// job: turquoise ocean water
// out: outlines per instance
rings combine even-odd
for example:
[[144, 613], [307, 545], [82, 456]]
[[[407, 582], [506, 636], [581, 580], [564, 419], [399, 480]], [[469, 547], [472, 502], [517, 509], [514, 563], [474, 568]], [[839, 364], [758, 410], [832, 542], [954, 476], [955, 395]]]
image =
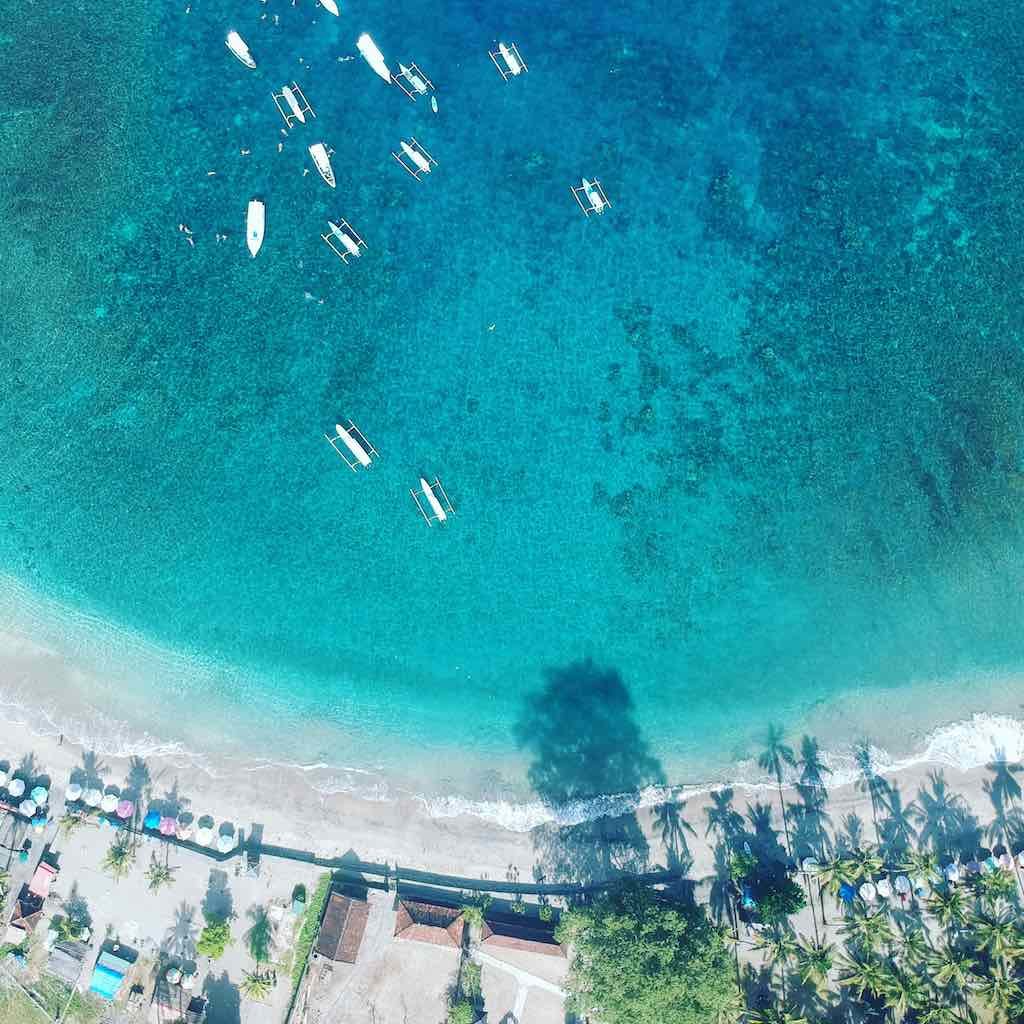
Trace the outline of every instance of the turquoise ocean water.
[[[927, 728], [980, 708], [973, 678], [1019, 678], [1024, 665], [1022, 260], [1020, 26], [1001, 4], [873, 0], [617, 5], [350, 3], [336, 20], [309, 2], [194, 0], [112, 11], [85, 3], [12, 5], [0, 3], [0, 267], [0, 570], [49, 599], [181, 657], [122, 686], [74, 696], [152, 733], [189, 744], [373, 771], [373, 779], [430, 793], [526, 792], [517, 723], [546, 673], [587, 658], [622, 675], [637, 726], [669, 782], [729, 777], [771, 722], [830, 729], [837, 744], [878, 728], [878, 742], [908, 746], [879, 705]], [[370, 31], [392, 64], [416, 60], [437, 86], [438, 114], [380, 82], [354, 51], [359, 32]], [[321, 435], [352, 416], [383, 456], [369, 474], [350, 474]], [[440, 475], [459, 513], [447, 528], [426, 528], [408, 494], [421, 474]], [[366, 258], [344, 267], [318, 239], [328, 218], [347, 217], [367, 242]], [[319, 116], [285, 135], [270, 93], [296, 79]], [[430, 178], [416, 183], [388, 155], [411, 134], [439, 161]], [[600, 178], [613, 205], [604, 218], [583, 218], [568, 189], [583, 176]], [[530, 73], [503, 84], [486, 54], [497, 38], [517, 41]], [[244, 251], [244, 213], [253, 195], [267, 201], [267, 241], [256, 261]], [[335, 192], [315, 175], [305, 147], [320, 140], [334, 148]], [[222, 43], [229, 26], [247, 38], [259, 68], [245, 70]]]

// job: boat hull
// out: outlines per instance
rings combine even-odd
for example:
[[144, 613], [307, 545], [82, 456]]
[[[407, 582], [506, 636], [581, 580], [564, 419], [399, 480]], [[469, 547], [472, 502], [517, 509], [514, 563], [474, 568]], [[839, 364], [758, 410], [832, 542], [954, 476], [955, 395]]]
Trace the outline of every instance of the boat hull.
[[263, 244], [265, 231], [265, 205], [261, 200], [250, 200], [247, 212], [247, 246], [251, 256], [255, 258]]
[[246, 67], [252, 69], [256, 69], [256, 63], [247, 45], [238, 32], [232, 30], [228, 32], [225, 43], [232, 54]]
[[332, 188], [336, 188], [336, 180], [325, 145], [322, 142], [309, 146], [309, 152], [319, 173], [325, 182]]

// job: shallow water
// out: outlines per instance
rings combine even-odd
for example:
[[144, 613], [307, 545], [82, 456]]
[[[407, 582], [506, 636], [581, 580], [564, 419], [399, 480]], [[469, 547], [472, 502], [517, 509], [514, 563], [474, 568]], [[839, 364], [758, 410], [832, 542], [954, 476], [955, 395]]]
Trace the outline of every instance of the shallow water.
[[[2, 128], [0, 354], [3, 364], [0, 567], [41, 593], [187, 658], [79, 698], [160, 735], [202, 746], [363, 768], [434, 794], [504, 785], [522, 793], [529, 746], [515, 728], [546, 671], [588, 658], [621, 674], [638, 730], [669, 782], [729, 776], [773, 719], [791, 730], [833, 720], [830, 710], [914, 699], [920, 731], [976, 708], [990, 693], [963, 680], [1024, 668], [1021, 537], [1020, 164], [1014, 21], [985, 4], [827, 2], [807, 11], [772, 2], [595, 8], [447, 6], [364, 4], [334, 19], [303, 3], [206, 3], [117, 16], [82, 5], [29, 15], [1, 40], [0, 94], [12, 98]], [[387, 87], [353, 54], [360, 31], [370, 30], [392, 64], [414, 58], [438, 86], [439, 114]], [[369, 474], [350, 474], [321, 438], [337, 419], [353, 417], [383, 455]], [[459, 513], [446, 528], [426, 528], [407, 493], [421, 474], [440, 475]], [[318, 112], [316, 121], [285, 134], [269, 93], [294, 76]], [[340, 215], [367, 240], [365, 259], [344, 267], [317, 238]], [[435, 174], [413, 182], [388, 155], [410, 133], [439, 160]], [[895, 750], [913, 739], [862, 713], [835, 717], [836, 743], [874, 730]], [[583, 218], [568, 190], [583, 175], [601, 179], [614, 206], [603, 218]], [[485, 54], [496, 36], [517, 41], [531, 71], [503, 84]], [[267, 200], [267, 241], [255, 262], [244, 252], [244, 207], [254, 194]], [[305, 148], [322, 139], [335, 149], [336, 192], [317, 178]], [[260, 67], [248, 72], [222, 46], [229, 25], [247, 38]]]

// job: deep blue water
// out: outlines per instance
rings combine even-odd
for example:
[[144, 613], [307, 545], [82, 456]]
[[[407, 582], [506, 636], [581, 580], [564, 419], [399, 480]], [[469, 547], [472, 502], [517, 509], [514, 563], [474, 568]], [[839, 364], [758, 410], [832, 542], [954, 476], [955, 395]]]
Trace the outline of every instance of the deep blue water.
[[[1021, 188], [1015, 27], [989, 4], [878, 0], [610, 5], [347, 4], [339, 20], [301, 4], [197, 2], [129, 13], [32, 7], [0, 40], [2, 201], [0, 567], [42, 592], [216, 667], [197, 693], [206, 741], [406, 773], [425, 788], [468, 785], [486, 759], [503, 767], [519, 746], [513, 727], [544, 671], [588, 656], [622, 674], [640, 730], [671, 780], [716, 774], [749, 752], [769, 719], [794, 729], [841, 697], [867, 702], [931, 681], [944, 691], [922, 718], [971, 706], [970, 675], [1024, 668], [1021, 587]], [[437, 84], [438, 115], [377, 79], [354, 52], [359, 32], [370, 31], [392, 64], [415, 59]], [[153, 732], [188, 735], [178, 681], [146, 679], [122, 703]], [[350, 474], [321, 438], [337, 419], [353, 417], [383, 455], [369, 474]], [[421, 473], [441, 476], [459, 513], [446, 528], [426, 528], [408, 495]], [[366, 258], [344, 267], [318, 239], [328, 217], [347, 217], [367, 242]], [[295, 78], [318, 117], [285, 135], [269, 93]], [[439, 160], [429, 179], [413, 182], [388, 154], [412, 134]], [[568, 189], [583, 176], [600, 178], [614, 207], [602, 218], [583, 218]], [[530, 73], [503, 84], [486, 56], [497, 37], [519, 43]], [[267, 200], [267, 242], [256, 261], [244, 251], [244, 208], [255, 195]], [[306, 146], [320, 140], [334, 148], [335, 192], [312, 173]], [[246, 37], [260, 66], [246, 71], [222, 45], [229, 26]]]

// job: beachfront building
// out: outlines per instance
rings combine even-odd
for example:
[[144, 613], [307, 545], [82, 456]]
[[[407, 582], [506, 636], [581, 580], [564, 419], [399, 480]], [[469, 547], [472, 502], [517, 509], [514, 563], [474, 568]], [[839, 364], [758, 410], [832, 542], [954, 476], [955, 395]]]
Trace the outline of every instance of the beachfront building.
[[90, 991], [109, 1001], [113, 1001], [120, 991], [134, 963], [135, 957], [122, 947], [116, 945], [102, 951], [97, 960], [91, 980]]
[[59, 980], [72, 989], [76, 988], [81, 975], [89, 948], [87, 944], [77, 941], [58, 941], [54, 944], [45, 968], [46, 972]]
[[522, 915], [487, 914], [481, 932], [481, 946], [488, 950], [503, 949], [541, 954], [547, 956], [566, 957], [566, 948], [555, 939], [554, 926], [535, 919], [524, 919]]
[[22, 889], [15, 903], [12, 917], [4, 938], [5, 945], [20, 946], [35, 929], [42, 918], [43, 910], [43, 899], [32, 893], [26, 883]]
[[465, 922], [461, 909], [456, 905], [434, 900], [398, 898], [394, 935], [397, 938], [456, 948], [462, 948]]
[[326, 905], [313, 956], [332, 963], [354, 964], [365, 932], [369, 913], [369, 906], [366, 898], [357, 898], [334, 891], [331, 895]]

